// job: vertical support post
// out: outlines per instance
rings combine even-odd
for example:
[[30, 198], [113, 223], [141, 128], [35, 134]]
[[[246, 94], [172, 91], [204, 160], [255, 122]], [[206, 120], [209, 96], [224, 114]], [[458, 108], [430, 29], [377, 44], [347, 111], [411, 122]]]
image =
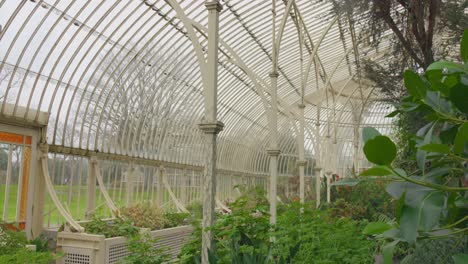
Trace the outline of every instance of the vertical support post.
[[158, 206], [162, 207], [163, 205], [163, 176], [164, 170], [165, 170], [163, 166], [161, 166], [158, 168], [157, 175], [157, 198], [156, 196]]
[[96, 178], [94, 166], [95, 166], [97, 161], [95, 156], [93, 156], [89, 158], [88, 168], [87, 189], [86, 204], [85, 219], [90, 219], [94, 214], [95, 210], [95, 206], [96, 184]]
[[37, 156], [36, 170], [36, 174], [34, 178], [34, 203], [32, 207], [31, 228], [32, 237], [35, 238], [41, 234], [43, 230], [44, 212], [46, 188], [43, 172], [40, 168], [41, 168], [41, 158], [48, 153], [48, 147], [44, 144], [40, 144], [38, 150]]
[[321, 169], [320, 150], [321, 152], [320, 146], [321, 142], [320, 141], [320, 106], [317, 106], [317, 120], [315, 124], [316, 129], [317, 133], [317, 137], [316, 142], [317, 142], [315, 152], [316, 159], [315, 170], [315, 182], [316, 202], [316, 207], [317, 209], [320, 205], [321, 197], [320, 191], [321, 185]]
[[278, 119], [277, 114], [278, 110], [277, 99], [277, 79], [279, 75], [277, 72], [275, 67], [274, 71], [269, 74], [271, 81], [271, 96], [270, 119], [270, 147], [267, 151], [270, 157], [270, 188], [269, 192], [270, 212], [270, 224], [276, 224], [277, 206], [277, 189], [278, 167], [278, 158], [280, 154], [280, 150], [278, 144], [278, 136], [277, 125]]
[[133, 163], [130, 163], [128, 169], [127, 168], [126, 179], [126, 193], [125, 191], [126, 197], [126, 206], [128, 206], [132, 205], [133, 201], [134, 191], [134, 185], [135, 181], [134, 176], [134, 171], [135, 169]]
[[187, 170], [185, 167], [182, 171], [180, 194], [180, 200], [182, 204], [186, 207], [188, 204], [188, 198], [187, 200], [188, 194], [188, 190], [189, 192], [188, 185], [188, 179]]
[[12, 144], [8, 144], [8, 150], [7, 169], [6, 175], [5, 190], [4, 197], [3, 216], [3, 221], [7, 222], [8, 220], [8, 214], [9, 196], [11, 179], [12, 169], [12, 161], [13, 149]]
[[214, 224], [215, 211], [216, 183], [217, 137], [218, 133], [223, 130], [224, 124], [217, 120], [217, 96], [218, 74], [218, 50], [219, 28], [219, 14], [222, 9], [221, 4], [216, 0], [214, 1], [205, 2], [205, 5], [208, 10], [208, 44], [206, 70], [206, 74], [204, 84], [205, 113], [204, 120], [198, 125], [205, 135], [205, 141], [207, 152], [205, 173], [203, 183], [204, 188], [203, 197], [203, 215], [202, 226], [203, 230], [202, 237], [202, 264], [209, 264], [208, 252], [214, 248], [212, 231], [206, 229]]
[[300, 202], [303, 203], [305, 202], [305, 167], [307, 163], [305, 159], [304, 140], [304, 129], [305, 125], [304, 112], [305, 105], [303, 104], [299, 104], [300, 119], [299, 138], [298, 149], [299, 147], [299, 159], [297, 162], [298, 167], [299, 171], [299, 180], [300, 178], [299, 190]]
[[327, 203], [330, 203], [331, 201], [331, 188], [330, 183], [331, 185], [331, 179], [332, 173], [331, 171], [327, 171], [325, 177], [326, 175], [327, 188], [326, 192], [327, 196]]
[[317, 209], [320, 205], [321, 196], [320, 192], [321, 178], [321, 169], [317, 164], [314, 169], [315, 171], [315, 183], [316, 201], [316, 207]]

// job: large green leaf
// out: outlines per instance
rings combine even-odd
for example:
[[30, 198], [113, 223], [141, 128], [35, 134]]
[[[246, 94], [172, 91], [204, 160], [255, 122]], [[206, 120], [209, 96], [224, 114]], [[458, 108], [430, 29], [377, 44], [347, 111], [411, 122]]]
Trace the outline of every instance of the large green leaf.
[[419, 214], [418, 216], [419, 211], [415, 208], [407, 205], [404, 205], [401, 210], [400, 225], [401, 234], [403, 238], [406, 241], [410, 243], [414, 243], [415, 242], [418, 235], [418, 231]]
[[468, 86], [464, 85], [463, 83], [459, 82], [451, 89], [450, 95], [450, 99], [457, 108], [462, 112], [468, 114]]
[[447, 153], [451, 152], [450, 151], [450, 147], [446, 145], [442, 144], [427, 144], [420, 147], [420, 149], [421, 149], [428, 152]]
[[445, 200], [445, 196], [443, 192], [437, 191], [412, 190], [405, 193], [405, 205], [402, 206], [400, 216], [400, 225], [402, 237], [410, 243], [415, 242], [418, 235], [418, 230], [429, 231], [439, 223]]
[[393, 264], [393, 256], [395, 247], [400, 241], [398, 240], [394, 240], [396, 241], [393, 241], [384, 245], [382, 249], [383, 253], [384, 260], [384, 264]]
[[368, 140], [381, 135], [379, 131], [376, 129], [372, 127], [364, 127], [362, 133], [362, 135], [364, 143], [366, 143]]
[[388, 167], [384, 166], [375, 166], [377, 167], [373, 167], [366, 170], [359, 175], [363, 176], [384, 176], [393, 174], [393, 173]]
[[453, 259], [455, 264], [467, 264], [468, 262], [468, 254], [459, 253], [461, 254], [457, 254], [453, 256], [452, 255], [452, 259]]
[[425, 231], [429, 231], [439, 223], [440, 218], [444, 204], [445, 200], [445, 196], [443, 192], [439, 191], [434, 191], [427, 194], [421, 202], [419, 209], [419, 221], [421, 228]]
[[464, 122], [458, 129], [458, 131], [454, 141], [454, 151], [456, 154], [460, 154], [463, 153], [465, 146], [468, 142], [468, 122]]
[[395, 210], [396, 211], [396, 215], [397, 223], [400, 223], [400, 221], [402, 210], [405, 204], [405, 200], [406, 192], [403, 192], [399, 199], [398, 199]]
[[408, 70], [407, 69], [404, 73], [404, 83], [408, 91], [412, 96], [416, 98], [421, 99], [425, 98], [427, 89], [427, 87], [422, 78], [416, 73], [412, 71]]
[[432, 124], [429, 129], [424, 136], [424, 138], [422, 142], [418, 144], [418, 148], [416, 154], [416, 158], [417, 164], [419, 168], [423, 173], [423, 175], [425, 171], [425, 167], [427, 152], [420, 148], [420, 146], [429, 144], [431, 142], [433, 133], [433, 128], [434, 130], [435, 123], [429, 123]]
[[453, 62], [445, 61], [437, 61], [439, 62], [435, 62], [428, 66], [427, 70], [426, 68], [426, 73], [429, 74], [433, 74], [432, 71], [440, 71], [444, 70], [447, 74], [459, 73], [463, 73], [464, 69], [462, 65]]
[[465, 64], [468, 64], [468, 29], [465, 29], [462, 37], [460, 49], [460, 53], [461, 57]]
[[395, 158], [397, 153], [396, 145], [386, 136], [377, 136], [371, 139], [370, 139], [365, 143], [364, 150], [367, 159], [371, 162], [380, 165], [390, 165]]
[[373, 235], [380, 234], [392, 228], [392, 226], [386, 223], [382, 222], [371, 222], [364, 228], [363, 233], [367, 235]]
[[330, 186], [354, 186], [361, 182], [361, 180], [357, 179], [344, 179], [342, 180], [336, 181], [331, 184]]
[[434, 110], [441, 113], [446, 114], [450, 114], [451, 106], [449, 102], [441, 96], [439, 92], [429, 91], [428, 90], [424, 101], [424, 102]]

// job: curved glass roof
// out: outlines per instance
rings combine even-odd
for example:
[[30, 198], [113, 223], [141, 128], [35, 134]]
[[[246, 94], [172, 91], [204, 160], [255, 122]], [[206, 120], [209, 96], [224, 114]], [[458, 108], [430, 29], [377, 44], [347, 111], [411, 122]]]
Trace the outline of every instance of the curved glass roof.
[[[0, 8], [0, 115], [27, 121], [32, 124], [47, 122], [47, 139], [52, 151], [77, 150], [96, 151], [154, 160], [161, 160], [198, 166], [202, 164], [202, 134], [196, 125], [202, 120], [204, 107], [203, 86], [196, 52], [184, 21], [192, 24], [203, 53], [207, 48], [207, 12], [203, 1], [179, 0], [113, 1], [33, 0], [27, 1], [1, 0]], [[381, 100], [370, 82], [362, 77], [357, 61], [364, 56], [371, 58], [378, 56], [375, 50], [358, 40], [359, 28], [350, 26], [347, 20], [334, 15], [329, 1], [295, 1], [287, 13], [288, 1], [269, 1], [221, 0], [219, 53], [218, 118], [226, 125], [219, 138], [218, 153], [220, 169], [260, 173], [268, 172], [268, 157], [267, 152], [269, 133], [265, 103], [270, 100], [270, 73], [272, 66], [272, 3], [276, 2], [276, 33], [287, 16], [279, 51], [278, 104], [280, 114], [278, 124], [282, 163], [287, 164], [297, 159], [297, 137], [300, 117], [298, 105], [305, 102], [305, 149], [308, 159], [317, 157], [318, 152], [331, 151], [336, 158], [329, 166], [343, 170], [352, 166], [354, 127], [372, 125], [387, 132], [392, 123], [382, 117], [392, 110], [390, 105]]]

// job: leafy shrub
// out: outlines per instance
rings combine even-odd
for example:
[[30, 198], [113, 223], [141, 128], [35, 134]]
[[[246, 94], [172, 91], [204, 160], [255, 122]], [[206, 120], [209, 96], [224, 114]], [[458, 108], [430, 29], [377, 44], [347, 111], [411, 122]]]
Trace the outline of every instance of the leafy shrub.
[[385, 186], [389, 181], [384, 179], [376, 181], [368, 180], [362, 180], [357, 185], [351, 186], [336, 186], [336, 195], [335, 193], [336, 200], [329, 206], [332, 210], [331, 214], [335, 216], [351, 217], [352, 219], [359, 220], [376, 220], [376, 216], [383, 214], [394, 218], [394, 202], [391, 196], [385, 192]]
[[[468, 154], [468, 29], [464, 31], [461, 47], [461, 56], [464, 64], [442, 61], [431, 64], [423, 75], [407, 70], [404, 75], [404, 82], [409, 95], [403, 99], [399, 108], [394, 114], [401, 112], [416, 112], [423, 116], [426, 123], [412, 138], [408, 145], [412, 147], [417, 167], [416, 171], [408, 171], [394, 166], [398, 148], [393, 141], [372, 128], [363, 128], [365, 158], [376, 165], [362, 174], [365, 176], [388, 176], [395, 180], [386, 187], [387, 192], [398, 201], [396, 208], [396, 221], [391, 223], [375, 222], [366, 227], [366, 233], [376, 235], [382, 239], [391, 241], [383, 247], [384, 261], [390, 264], [395, 246], [400, 243], [406, 243], [417, 250], [428, 239], [448, 239], [455, 240], [466, 237], [468, 218], [468, 203], [467, 198], [468, 182], [466, 182]], [[456, 255], [453, 259], [460, 259], [460, 263], [468, 263], [468, 255]]]
[[195, 201], [191, 203], [185, 208], [191, 213], [192, 217], [192, 220], [201, 219], [202, 219], [203, 213], [203, 206], [202, 202], [198, 201]]
[[28, 263], [47, 264], [51, 262], [56, 259], [60, 258], [63, 254], [56, 254], [52, 252], [41, 249], [37, 252], [26, 249], [26, 245], [29, 243], [24, 232], [9, 230], [7, 230], [2, 227], [0, 230], [0, 263], [4, 263], [21, 264]]
[[189, 219], [190, 217], [190, 213], [179, 213], [167, 212], [169, 213], [164, 213], [163, 217], [164, 219], [164, 228], [170, 228], [184, 225], [188, 224]]
[[148, 228], [152, 230], [156, 230], [161, 229], [165, 226], [165, 222], [166, 222], [164, 217], [163, 212], [160, 207], [156, 205], [152, 205], [148, 203], [140, 204], [142, 203], [138, 203], [121, 209], [121, 215], [123, 218], [131, 220], [135, 226], [142, 228]]
[[468, 253], [468, 241], [467, 237], [462, 238], [452, 239], [428, 240], [422, 241], [416, 245], [414, 249], [410, 251], [408, 255], [401, 261], [401, 264], [437, 264], [441, 263], [450, 264], [454, 263], [452, 259], [452, 255], [459, 253]]
[[338, 218], [334, 217], [327, 211], [313, 210], [314, 206], [308, 204], [304, 205], [297, 202], [283, 206], [287, 207], [279, 217], [274, 235], [277, 241], [273, 245], [273, 255], [279, 260], [283, 260], [287, 263], [373, 263], [373, 243], [367, 240], [362, 231], [366, 222], [353, 221], [349, 218]]
[[136, 235], [130, 238], [127, 242], [128, 249], [130, 253], [121, 263], [124, 264], [159, 264], [169, 262], [170, 256], [164, 253], [166, 249], [161, 247], [155, 248], [154, 245], [158, 239], [152, 238], [150, 233], [145, 233]]
[[240, 190], [241, 194], [234, 202], [230, 204], [230, 208], [234, 211], [239, 210], [247, 212], [254, 212], [257, 210], [263, 211], [267, 211], [269, 207], [269, 203], [266, 197], [266, 193], [264, 189], [259, 187], [251, 188], [247, 188], [243, 186], [235, 186]]
[[[372, 263], [373, 244], [361, 233], [364, 224], [347, 218], [337, 219], [333, 217], [326, 211], [315, 210], [313, 205], [302, 205], [297, 202], [286, 205], [281, 205], [278, 209], [278, 217], [276, 226], [272, 227], [269, 223], [269, 216], [264, 207], [259, 202], [259, 208], [254, 209], [243, 200], [233, 203], [237, 205], [246, 204], [246, 209], [239, 205], [231, 214], [220, 216], [212, 228], [216, 243], [216, 250], [211, 253], [212, 263]], [[198, 227], [193, 234], [189, 243], [184, 246], [180, 255], [181, 263], [200, 263], [202, 229]], [[275, 243], [269, 242], [273, 235]]]
[[87, 233], [94, 234], [99, 234], [103, 235], [107, 238], [120, 236], [131, 237], [135, 236], [139, 232], [139, 228], [135, 227], [130, 220], [125, 220], [121, 218], [116, 218], [115, 220], [107, 221], [101, 220], [100, 218], [94, 217], [90, 222], [83, 224], [84, 227]]

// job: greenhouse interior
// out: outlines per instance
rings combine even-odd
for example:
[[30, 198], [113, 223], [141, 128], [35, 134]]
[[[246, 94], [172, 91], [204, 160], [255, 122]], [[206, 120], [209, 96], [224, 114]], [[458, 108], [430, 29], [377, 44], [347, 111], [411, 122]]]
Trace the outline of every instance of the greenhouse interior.
[[127, 0], [123, 1], [23, 0], [0, 0], [0, 251], [0, 263], [52, 263], [75, 264], [231, 263], [236, 264], [297, 263], [468, 264], [468, 0]]

